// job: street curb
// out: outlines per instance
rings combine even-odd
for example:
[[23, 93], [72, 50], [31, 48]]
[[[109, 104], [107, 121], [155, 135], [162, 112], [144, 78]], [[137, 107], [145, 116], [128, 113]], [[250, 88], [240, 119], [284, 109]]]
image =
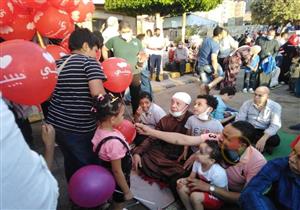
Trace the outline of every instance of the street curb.
[[166, 80], [160, 81], [162, 82], [151, 81], [152, 91], [155, 93], [161, 92], [161, 91], [178, 86], [186, 85], [187, 84], [199, 82], [199, 79], [195, 77], [187, 75], [184, 76], [177, 79], [174, 79], [170, 78]]

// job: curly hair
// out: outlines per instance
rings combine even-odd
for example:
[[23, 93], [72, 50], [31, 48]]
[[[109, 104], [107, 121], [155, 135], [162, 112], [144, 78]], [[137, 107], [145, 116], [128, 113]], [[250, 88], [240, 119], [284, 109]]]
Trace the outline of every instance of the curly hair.
[[116, 97], [112, 94], [106, 94], [104, 95], [100, 94], [99, 96], [95, 96], [93, 99], [93, 103], [91, 111], [97, 120], [102, 121], [103, 121], [112, 116], [115, 116], [119, 114], [121, 106], [123, 105], [122, 100], [118, 97]]
[[210, 95], [199, 95], [198, 94], [197, 99], [205, 99], [207, 103], [207, 105], [211, 107], [214, 111], [216, 109], [218, 105], [218, 101], [217, 100], [214, 96]]

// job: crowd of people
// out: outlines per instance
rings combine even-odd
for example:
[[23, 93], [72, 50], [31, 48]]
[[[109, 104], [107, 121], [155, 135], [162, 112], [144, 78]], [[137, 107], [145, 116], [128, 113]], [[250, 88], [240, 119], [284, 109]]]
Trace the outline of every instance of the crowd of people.
[[[92, 164], [98, 164], [109, 170], [116, 181], [116, 189], [112, 195], [110, 209], [119, 210], [125, 208], [125, 202], [134, 198], [130, 186], [130, 178], [131, 170], [137, 170], [143, 179], [165, 184], [186, 210], [219, 209], [226, 205], [231, 209], [288, 210], [300, 210], [300, 136], [292, 143], [290, 156], [266, 162], [264, 154], [271, 154], [281, 141], [278, 132], [281, 127], [281, 105], [270, 98], [270, 89], [278, 84], [281, 70], [277, 65], [279, 49], [284, 49], [285, 43], [279, 48], [279, 42], [274, 40], [275, 30], [269, 29], [267, 37], [259, 36], [247, 55], [238, 50], [238, 43], [222, 27], [216, 27], [213, 32], [213, 37], [206, 38], [201, 46], [191, 45], [192, 53], [188, 51], [180, 41], [173, 55], [173, 61], [183, 75], [186, 63], [192, 59], [203, 84], [197, 98], [192, 98], [188, 92], [177, 92], [169, 98], [170, 106], [166, 111], [153, 101], [153, 94], [149, 85], [149, 77], [142, 72], [149, 71], [150, 75], [156, 74], [155, 81], [160, 81], [159, 76], [164, 42], [158, 29], [135, 38], [129, 23], [125, 21], [119, 23], [114, 17], [107, 20], [107, 28], [103, 31], [104, 39], [103, 47], [99, 38], [87, 29], [77, 28], [70, 36], [69, 47], [71, 52], [55, 62], [60, 71], [55, 89], [44, 108], [46, 123], [42, 128], [42, 137], [46, 147], [44, 156], [46, 161], [28, 147], [21, 132], [17, 127], [14, 116], [2, 98], [0, 102], [1, 110], [1, 129], [1, 154], [5, 154], [6, 160], [1, 166], [1, 181], [4, 198], [0, 208], [7, 209], [56, 209], [58, 194], [58, 184], [50, 172], [53, 159], [54, 141], [63, 153], [66, 182], [69, 182], [73, 174], [81, 167]], [[138, 133], [130, 146], [123, 134], [115, 128], [124, 118], [126, 108], [122, 98], [123, 94], [112, 94], [102, 86], [106, 78], [100, 63], [96, 60], [99, 50], [102, 50], [102, 59], [105, 60], [112, 56], [123, 58], [130, 64], [133, 78], [129, 87], [131, 100], [132, 118]], [[253, 98], [245, 101], [237, 111], [226, 104], [236, 95], [235, 81], [239, 69], [233, 65], [237, 57], [243, 57], [245, 66], [244, 92], [253, 92]], [[291, 58], [291, 67], [299, 65], [299, 53]], [[210, 90], [219, 85], [220, 91], [218, 95], [210, 95]], [[72, 208], [81, 208], [72, 203]], [[282, 63], [286, 62], [284, 57]]]

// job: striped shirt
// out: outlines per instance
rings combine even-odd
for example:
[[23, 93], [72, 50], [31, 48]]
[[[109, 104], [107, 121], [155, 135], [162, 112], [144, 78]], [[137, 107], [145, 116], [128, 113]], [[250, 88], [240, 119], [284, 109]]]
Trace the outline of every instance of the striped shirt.
[[[91, 114], [92, 98], [89, 87], [88, 82], [96, 79], [105, 80], [106, 78], [99, 63], [95, 59], [83, 55], [77, 54], [69, 59], [60, 73], [58, 79], [53, 95], [50, 102], [49, 111], [47, 119], [47, 122], [51, 124], [56, 128], [71, 132], [80, 133], [85, 133], [93, 131], [96, 129], [96, 119]], [[71, 55], [67, 55], [56, 61], [57, 67], [59, 67]]]

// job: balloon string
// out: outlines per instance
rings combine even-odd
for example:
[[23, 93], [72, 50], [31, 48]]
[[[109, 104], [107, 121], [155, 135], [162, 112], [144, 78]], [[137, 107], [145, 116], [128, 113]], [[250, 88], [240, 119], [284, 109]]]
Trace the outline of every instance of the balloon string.
[[46, 48], [42, 37], [38, 31], [36, 32], [38, 40], [40, 46], [45, 49]]
[[43, 112], [41, 105], [37, 105], [39, 116], [41, 120], [41, 124], [44, 125], [46, 124]]
[[130, 113], [130, 112], [127, 107], [125, 103], [124, 97], [122, 93], [120, 93], [120, 97], [122, 102], [125, 106], [125, 111], [126, 113], [129, 117], [132, 122], [134, 122], [134, 118], [133, 117]]

